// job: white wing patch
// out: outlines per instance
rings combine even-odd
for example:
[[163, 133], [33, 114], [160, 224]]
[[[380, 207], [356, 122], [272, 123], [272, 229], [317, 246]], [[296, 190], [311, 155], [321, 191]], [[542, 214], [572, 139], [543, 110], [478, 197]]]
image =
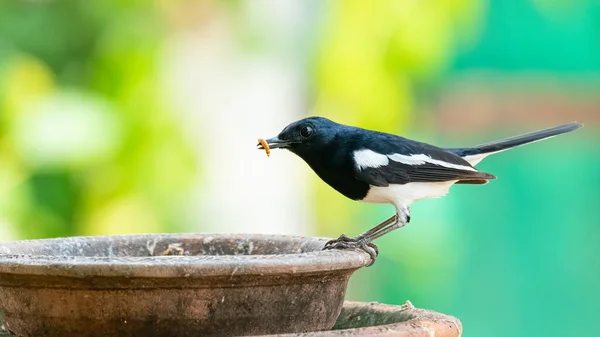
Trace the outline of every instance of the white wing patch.
[[384, 155], [367, 149], [363, 149], [354, 152], [354, 160], [357, 167], [360, 171], [367, 168], [375, 168], [388, 165], [390, 159], [396, 162], [416, 166], [429, 163], [449, 168], [477, 172], [477, 170], [469, 166], [450, 163], [432, 158], [424, 154], [416, 154], [406, 155], [398, 154]]
[[423, 154], [417, 155], [411, 155], [391, 154], [393, 155], [388, 155], [389, 158], [394, 161], [409, 165], [422, 165], [426, 163], [427, 162], [426, 158], [431, 159], [431, 158]]
[[432, 158], [424, 154], [415, 154], [407, 155], [397, 154], [388, 155], [388, 157], [394, 161], [409, 165], [422, 165], [426, 163], [429, 163], [449, 168], [453, 168], [458, 170], [477, 171], [473, 168], [468, 166], [450, 163]]
[[362, 170], [368, 168], [375, 168], [388, 165], [389, 161], [388, 156], [366, 149], [365, 149], [355, 151], [353, 156], [356, 165], [359, 170]]

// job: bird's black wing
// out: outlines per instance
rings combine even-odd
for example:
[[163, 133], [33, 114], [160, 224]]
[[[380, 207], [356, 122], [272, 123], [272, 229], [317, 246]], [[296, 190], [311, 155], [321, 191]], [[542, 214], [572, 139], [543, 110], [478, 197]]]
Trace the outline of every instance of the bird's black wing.
[[462, 183], [479, 184], [495, 178], [493, 175], [484, 172], [474, 171], [468, 171], [445, 167], [438, 165], [427, 163], [420, 165], [411, 165], [400, 163], [390, 160], [389, 164], [375, 168], [356, 169], [355, 176], [359, 180], [374, 186], [387, 186], [390, 184], [404, 184], [412, 182], [435, 182], [452, 181], [456, 180]]
[[412, 182], [439, 182], [456, 180], [462, 183], [469, 183], [473, 184], [484, 183], [490, 179], [495, 179], [493, 175], [475, 170], [468, 162], [453, 153], [428, 144], [412, 141], [401, 137], [385, 134], [380, 134], [366, 142], [362, 142], [368, 144], [368, 149], [380, 154], [384, 154], [391, 158], [396, 154], [407, 156], [415, 155], [432, 159], [433, 163], [420, 161], [419, 164], [396, 161], [390, 158], [387, 164], [376, 167], [355, 167], [355, 177], [359, 180], [374, 186], [387, 186], [391, 184], [404, 184]]

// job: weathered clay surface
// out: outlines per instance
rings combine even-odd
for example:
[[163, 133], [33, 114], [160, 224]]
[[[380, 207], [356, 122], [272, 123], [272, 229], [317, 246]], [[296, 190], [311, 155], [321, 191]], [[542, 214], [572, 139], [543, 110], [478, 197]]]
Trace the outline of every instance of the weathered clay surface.
[[[160, 336], [253, 335], [324, 330], [332, 327], [341, 310], [348, 280], [354, 271], [370, 262], [368, 255], [358, 251], [321, 251], [326, 239], [305, 237], [253, 235], [234, 235], [166, 234], [101, 237], [84, 237], [0, 243], [0, 316], [8, 329], [21, 336]], [[175, 246], [177, 254], [169, 257]]]
[[305, 333], [268, 335], [268, 337], [340, 337], [344, 336], [389, 337], [459, 337], [462, 333], [462, 326], [459, 320], [454, 317], [427, 310], [414, 308], [411, 304], [400, 306], [375, 303], [353, 302], [345, 302], [340, 315], [333, 329], [329, 331], [321, 331]]
[[[302, 333], [271, 335], [262, 337], [337, 337], [345, 336], [413, 337], [459, 337], [463, 330], [460, 322], [457, 318], [427, 310], [414, 308], [410, 305], [396, 306], [376, 303], [350, 302], [345, 302], [340, 315], [335, 325], [334, 330]], [[0, 336], [9, 336], [9, 334], [4, 334], [0, 326]]]

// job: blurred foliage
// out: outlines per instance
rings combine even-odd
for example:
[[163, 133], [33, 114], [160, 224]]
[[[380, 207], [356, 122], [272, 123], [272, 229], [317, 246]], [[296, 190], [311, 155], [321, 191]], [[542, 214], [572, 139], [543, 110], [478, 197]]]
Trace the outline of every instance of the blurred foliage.
[[479, 39], [476, 47], [458, 56], [455, 61], [455, 69], [459, 70], [476, 68], [510, 72], [535, 70], [549, 72], [557, 76], [576, 74], [584, 76], [600, 72], [600, 63], [598, 59], [600, 52], [600, 26], [597, 21], [600, 16], [600, 2], [593, 0], [517, 0], [503, 1], [496, 0], [487, 2], [487, 11], [486, 24], [481, 27], [480, 33], [483, 38]]
[[481, 3], [475, 0], [449, 1], [445, 0], [427, 1], [404, 1], [385, 0], [374, 4], [363, 1], [329, 1], [319, 48], [315, 63], [315, 90], [316, 101], [315, 114], [328, 116], [345, 123], [388, 131], [398, 131], [398, 125], [406, 125], [413, 103], [415, 83], [436, 79], [450, 60], [454, 44], [461, 40], [461, 35], [468, 34], [478, 22]]
[[33, 2], [22, 1], [4, 2], [0, 8], [0, 177], [2, 223], [11, 224], [25, 238], [62, 236], [66, 235], [160, 231], [178, 224], [178, 203], [195, 171], [195, 159], [160, 94], [161, 89], [156, 74], [156, 58], [161, 49], [164, 32], [158, 13], [141, 1], [120, 2], [116, 1], [91, 2], [67, 1]]

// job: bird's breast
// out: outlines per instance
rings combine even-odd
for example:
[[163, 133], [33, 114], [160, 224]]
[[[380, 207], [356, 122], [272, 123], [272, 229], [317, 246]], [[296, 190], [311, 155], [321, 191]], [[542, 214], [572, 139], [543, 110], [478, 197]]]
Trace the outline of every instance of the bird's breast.
[[336, 147], [328, 148], [324, 147], [319, 151], [313, 151], [309, 153], [303, 153], [301, 156], [305, 161], [322, 180], [341, 194], [353, 200], [361, 200], [365, 198], [369, 189], [369, 184], [357, 179], [354, 171], [355, 167], [349, 152], [340, 150]]
[[353, 200], [361, 200], [365, 198], [369, 190], [369, 184], [363, 182], [356, 179], [353, 175], [345, 173], [341, 171], [337, 172], [323, 171], [315, 171], [320, 178], [330, 186], [343, 195]]

